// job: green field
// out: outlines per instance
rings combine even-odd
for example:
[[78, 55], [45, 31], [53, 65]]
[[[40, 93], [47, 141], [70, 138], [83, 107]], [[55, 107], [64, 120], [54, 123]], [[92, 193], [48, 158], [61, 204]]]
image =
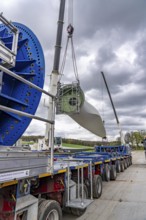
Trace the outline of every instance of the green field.
[[80, 145], [72, 144], [66, 143], [62, 143], [62, 146], [67, 147], [74, 148], [83, 149], [81, 148], [85, 149], [85, 148], [89, 149], [93, 149], [93, 147]]

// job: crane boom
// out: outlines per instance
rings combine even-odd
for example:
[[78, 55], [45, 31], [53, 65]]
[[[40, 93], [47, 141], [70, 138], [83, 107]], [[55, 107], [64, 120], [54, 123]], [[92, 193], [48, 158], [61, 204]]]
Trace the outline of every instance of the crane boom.
[[[53, 69], [51, 74], [50, 87], [50, 91], [55, 97], [57, 93], [57, 88], [59, 72], [60, 57], [61, 49], [62, 37], [64, 18], [65, 4], [66, 0], [61, 0], [60, 2], [60, 6], [58, 22], [57, 32], [55, 49], [54, 60]], [[47, 124], [46, 127], [46, 131], [45, 138], [46, 140], [49, 139], [49, 146], [52, 150], [53, 153], [53, 148], [50, 147], [54, 145], [54, 125]], [[51, 98], [49, 98], [49, 103], [48, 116], [48, 120], [54, 120], [55, 118], [55, 104], [53, 99]]]
[[120, 134], [121, 144], [125, 143], [124, 142], [122, 135], [122, 131], [119, 121], [117, 113], [113, 102], [109, 88], [104, 74], [101, 70], [101, 72], [102, 76], [107, 90], [111, 103], [114, 113], [118, 127], [120, 131]]

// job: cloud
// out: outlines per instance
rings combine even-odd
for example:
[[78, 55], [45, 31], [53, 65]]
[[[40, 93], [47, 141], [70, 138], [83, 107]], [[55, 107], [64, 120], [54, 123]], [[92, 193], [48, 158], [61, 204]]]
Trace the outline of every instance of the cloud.
[[[146, 15], [145, 11], [146, 5], [146, 1], [128, 0], [116, 0], [106, 1], [94, 0], [90, 1], [84, 0], [74, 0], [74, 14], [73, 18], [75, 30], [74, 33], [74, 44], [80, 82], [82, 88], [85, 93], [86, 99], [98, 109], [105, 121], [105, 125], [108, 137], [113, 137], [119, 134], [117, 127], [115, 118], [107, 92], [100, 72], [104, 72], [117, 112], [120, 121], [124, 131], [137, 130], [145, 129], [146, 122], [145, 121], [146, 112], [145, 111], [146, 103], [145, 99], [146, 93], [145, 85], [146, 81], [146, 61], [145, 57], [146, 51], [146, 25], [145, 27]], [[22, 23], [29, 27], [36, 34], [40, 41], [44, 50], [46, 65], [45, 89], [48, 90], [49, 86], [50, 75], [53, 67], [54, 49], [56, 38], [57, 22], [58, 18], [59, 0], [52, 0], [46, 1], [36, 0], [35, 2], [30, 0], [6, 0], [4, 1], [0, 0], [1, 8], [5, 15], [8, 19]], [[71, 119], [67, 116], [57, 116], [55, 129], [56, 135], [65, 137], [95, 140], [95, 136], [81, 128]], [[69, 49], [64, 74], [62, 78], [62, 82], [68, 83], [76, 80], [72, 65], [71, 54]], [[43, 134], [45, 130], [45, 122], [42, 127], [38, 126], [38, 122], [33, 120], [29, 128], [27, 129], [26, 134]], [[63, 37], [63, 44], [61, 56], [63, 53], [67, 37], [66, 28], [68, 24], [68, 13], [66, 7]], [[47, 108], [43, 107], [43, 95], [37, 113], [40, 116], [47, 117]]]

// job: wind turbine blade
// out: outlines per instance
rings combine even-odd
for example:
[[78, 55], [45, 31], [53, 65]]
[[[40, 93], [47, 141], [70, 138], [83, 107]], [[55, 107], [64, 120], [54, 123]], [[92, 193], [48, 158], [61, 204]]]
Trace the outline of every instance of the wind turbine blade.
[[100, 116], [97, 110], [90, 104], [86, 101], [84, 101], [84, 103], [81, 108], [79, 113], [70, 114], [69, 116], [74, 120], [80, 125], [84, 128], [96, 135], [101, 137], [105, 137], [106, 136], [106, 132], [104, 126], [104, 125]]

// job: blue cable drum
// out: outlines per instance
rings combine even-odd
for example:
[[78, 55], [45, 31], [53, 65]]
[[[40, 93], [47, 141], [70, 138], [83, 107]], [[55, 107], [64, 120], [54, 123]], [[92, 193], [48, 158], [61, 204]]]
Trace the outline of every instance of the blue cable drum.
[[[44, 57], [43, 53], [42, 48], [37, 38], [34, 34], [29, 28], [22, 24], [18, 23], [12, 23], [19, 29], [18, 47], [16, 59], [16, 63], [15, 67], [10, 69], [10, 70], [41, 88], [43, 88], [44, 83], [45, 67]], [[2, 75], [2, 83], [0, 89], [0, 105], [2, 105], [34, 115], [38, 106], [41, 96], [41, 92], [38, 91], [16, 79], [10, 76], [3, 72]], [[26, 117], [16, 115], [16, 114], [4, 111], [0, 111], [0, 146], [11, 146], [16, 143], [17, 140], [21, 137], [31, 121], [31, 119]], [[1, 24], [0, 27], [0, 40], [11, 50], [13, 37], [11, 32], [6, 26]], [[0, 64], [2, 62], [0, 59]]]

